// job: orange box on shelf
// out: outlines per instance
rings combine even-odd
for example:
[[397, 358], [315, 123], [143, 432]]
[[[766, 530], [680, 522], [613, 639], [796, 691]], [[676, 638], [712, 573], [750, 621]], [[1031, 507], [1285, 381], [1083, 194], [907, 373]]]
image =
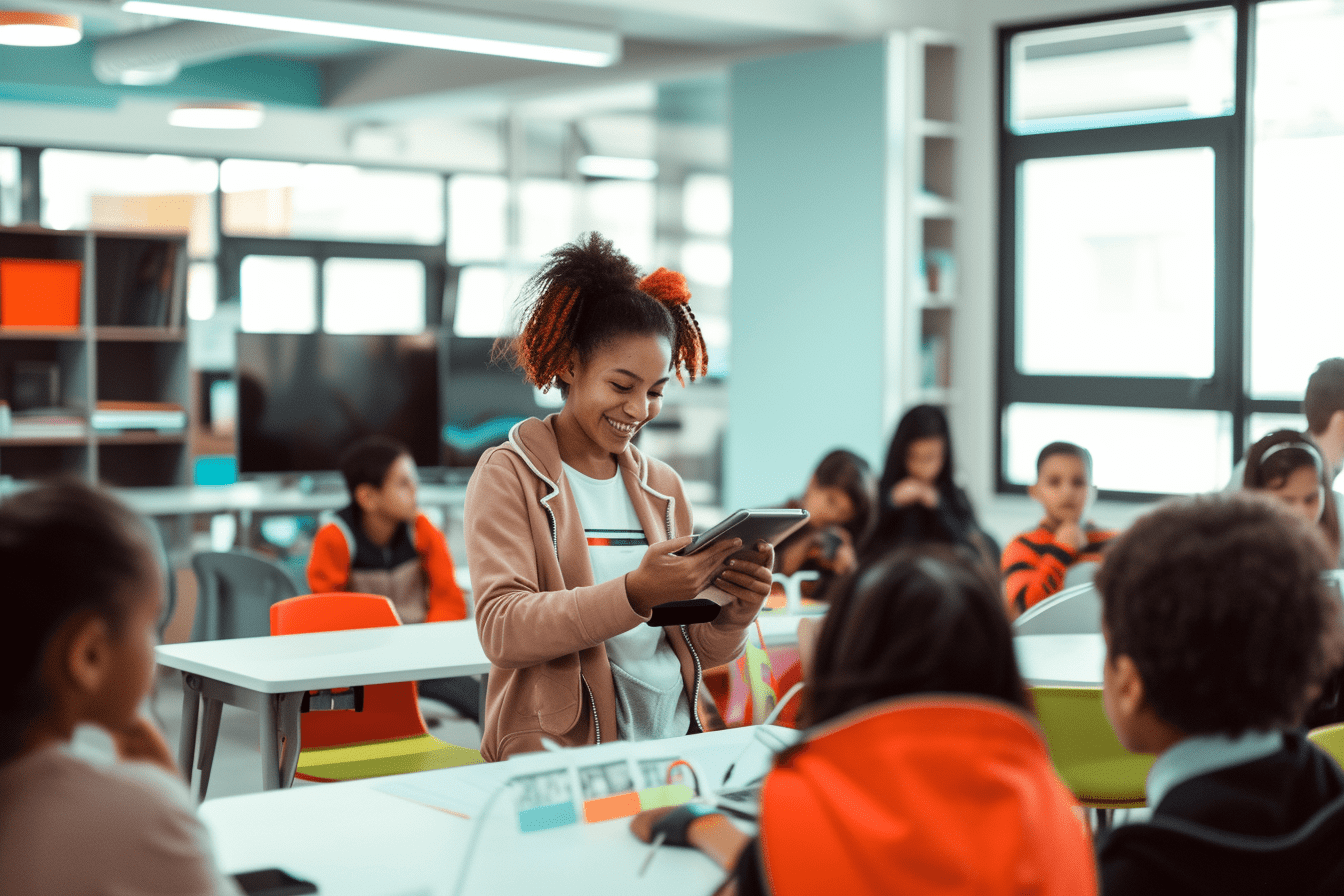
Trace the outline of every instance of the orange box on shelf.
[[13, 258], [0, 258], [0, 327], [78, 327], [80, 323], [80, 298], [83, 262], [76, 260], [56, 260]]

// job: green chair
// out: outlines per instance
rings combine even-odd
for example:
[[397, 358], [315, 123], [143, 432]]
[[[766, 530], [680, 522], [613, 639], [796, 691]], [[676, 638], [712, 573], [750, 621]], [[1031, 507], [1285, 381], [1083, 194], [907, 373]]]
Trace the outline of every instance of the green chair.
[[1344, 767], [1344, 723], [1340, 723], [1316, 728], [1308, 732], [1307, 737], [1317, 746], [1332, 757], [1338, 763]]
[[1120, 744], [1103, 710], [1102, 693], [1100, 687], [1031, 687], [1031, 694], [1053, 763], [1058, 774], [1082, 805], [1097, 812], [1099, 832], [1110, 826], [1112, 809], [1133, 808], [1146, 806], [1146, 777], [1156, 757], [1130, 753]]

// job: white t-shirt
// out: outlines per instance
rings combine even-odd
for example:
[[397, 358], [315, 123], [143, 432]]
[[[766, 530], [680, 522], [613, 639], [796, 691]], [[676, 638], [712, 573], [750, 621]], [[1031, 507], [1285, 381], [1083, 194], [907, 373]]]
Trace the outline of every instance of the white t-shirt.
[[[682, 677], [680, 660], [670, 645], [667, 637], [679, 636], [678, 631], [640, 625], [605, 642], [617, 697], [617, 718], [619, 737], [632, 741], [680, 736], [688, 733], [691, 721], [690, 705]], [[593, 479], [564, 464], [564, 471], [585, 529], [595, 584], [621, 577], [637, 568], [650, 545], [619, 473], [606, 480]]]

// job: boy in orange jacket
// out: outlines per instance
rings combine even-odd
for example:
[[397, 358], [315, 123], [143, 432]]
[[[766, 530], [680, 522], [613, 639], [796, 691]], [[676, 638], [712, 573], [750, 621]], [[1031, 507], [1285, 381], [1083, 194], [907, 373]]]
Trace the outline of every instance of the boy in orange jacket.
[[1028, 494], [1042, 505], [1046, 516], [1035, 530], [1018, 535], [1003, 552], [1001, 566], [1004, 579], [1004, 595], [1009, 618], [1013, 619], [1062, 588], [1068, 571], [1076, 565], [1100, 562], [1104, 547], [1116, 533], [1097, 527], [1084, 518], [1095, 491], [1092, 481], [1092, 457], [1085, 448], [1069, 442], [1052, 442], [1042, 449], [1037, 459], [1038, 481], [1028, 489]]
[[[370, 436], [351, 446], [338, 462], [350, 495], [350, 503], [316, 533], [307, 569], [308, 585], [314, 593], [350, 591], [388, 596], [403, 623], [448, 621], [466, 619], [466, 607], [445, 537], [417, 508], [418, 472], [407, 447], [384, 436]], [[479, 716], [479, 692], [473, 678], [420, 681], [420, 694], [444, 701], [470, 718]]]

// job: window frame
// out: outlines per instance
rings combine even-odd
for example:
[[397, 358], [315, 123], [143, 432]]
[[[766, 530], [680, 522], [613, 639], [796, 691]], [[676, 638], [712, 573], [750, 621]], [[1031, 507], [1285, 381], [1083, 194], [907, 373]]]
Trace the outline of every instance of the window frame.
[[[1233, 462], [1245, 454], [1250, 415], [1257, 413], [1300, 413], [1299, 401], [1252, 398], [1248, 381], [1250, 282], [1249, 278], [1251, 190], [1249, 161], [1251, 145], [1249, 106], [1255, 10], [1260, 0], [1217, 0], [1005, 26], [998, 30], [997, 150], [998, 162], [997, 342], [994, 430], [998, 447], [994, 464], [997, 494], [1026, 494], [1026, 487], [1007, 481], [1004, 411], [1014, 403], [1218, 411], [1231, 415]], [[1214, 369], [1211, 378], [1027, 375], [1017, 368], [1022, 218], [1021, 165], [1028, 160], [1207, 146], [1214, 151]], [[1020, 33], [1225, 7], [1232, 7], [1236, 20], [1233, 109], [1229, 115], [1018, 135], [1010, 127], [1011, 42]], [[1101, 491], [1102, 498], [1148, 502], [1158, 492]]]

